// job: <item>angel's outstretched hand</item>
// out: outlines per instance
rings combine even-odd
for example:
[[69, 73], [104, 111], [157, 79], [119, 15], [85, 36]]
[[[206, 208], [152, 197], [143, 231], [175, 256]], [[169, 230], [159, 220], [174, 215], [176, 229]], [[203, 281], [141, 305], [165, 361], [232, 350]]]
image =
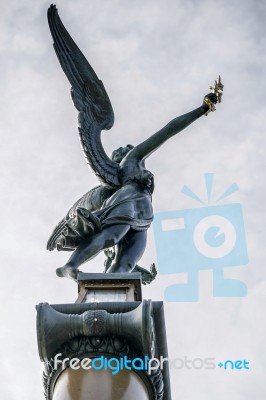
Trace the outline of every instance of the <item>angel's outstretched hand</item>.
[[207, 94], [204, 98], [204, 104], [208, 104], [208, 102], [212, 102], [210, 103], [215, 104], [217, 103], [217, 95], [214, 93], [211, 93]]
[[206, 112], [205, 116], [206, 114], [207, 116], [210, 111], [214, 111], [216, 110], [215, 105], [217, 102], [217, 95], [214, 93], [210, 93], [206, 95], [205, 96], [203, 102], [203, 107], [204, 107], [206, 111]]

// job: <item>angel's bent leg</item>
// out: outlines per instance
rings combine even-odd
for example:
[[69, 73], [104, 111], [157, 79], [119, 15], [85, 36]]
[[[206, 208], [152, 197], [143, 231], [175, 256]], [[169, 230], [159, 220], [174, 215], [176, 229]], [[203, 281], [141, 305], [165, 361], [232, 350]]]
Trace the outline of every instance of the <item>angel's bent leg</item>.
[[80, 265], [93, 258], [102, 250], [111, 247], [115, 245], [126, 235], [130, 228], [130, 225], [120, 225], [115, 225], [108, 227], [104, 228], [101, 232], [91, 237], [88, 241], [84, 240], [77, 248], [71, 256], [69, 260], [65, 266], [57, 269], [56, 272], [58, 276], [63, 277], [69, 277], [76, 280], [77, 271], [76, 270]]
[[138, 231], [130, 230], [124, 238], [119, 242], [117, 252], [116, 258], [114, 264], [108, 269], [107, 273], [128, 273], [132, 271], [142, 256], [144, 252], [146, 246], [147, 238], [147, 231]]

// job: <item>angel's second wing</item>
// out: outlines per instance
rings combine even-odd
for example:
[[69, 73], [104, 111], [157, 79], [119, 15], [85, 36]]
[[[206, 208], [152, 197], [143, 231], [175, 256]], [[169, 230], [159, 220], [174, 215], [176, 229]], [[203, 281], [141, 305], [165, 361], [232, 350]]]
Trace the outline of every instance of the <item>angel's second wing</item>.
[[74, 250], [81, 241], [86, 233], [89, 233], [90, 228], [93, 231], [99, 229], [97, 218], [90, 212], [100, 209], [104, 201], [110, 197], [116, 190], [99, 185], [88, 192], [79, 199], [70, 209], [65, 217], [57, 225], [53, 231], [47, 243], [47, 249], [51, 251], [56, 248], [59, 250]]
[[86, 160], [93, 171], [102, 183], [113, 188], [118, 188], [120, 185], [118, 174], [118, 164], [112, 161], [106, 154], [102, 146], [100, 137], [102, 129], [109, 129], [113, 126], [114, 120], [114, 115], [111, 103], [103, 85], [90, 65], [65, 28], [59, 16], [55, 5], [51, 5], [48, 11], [48, 21], [50, 29], [54, 42], [54, 48], [60, 64], [68, 79], [71, 85], [71, 95], [75, 106], [79, 112], [79, 130], [81, 142]]

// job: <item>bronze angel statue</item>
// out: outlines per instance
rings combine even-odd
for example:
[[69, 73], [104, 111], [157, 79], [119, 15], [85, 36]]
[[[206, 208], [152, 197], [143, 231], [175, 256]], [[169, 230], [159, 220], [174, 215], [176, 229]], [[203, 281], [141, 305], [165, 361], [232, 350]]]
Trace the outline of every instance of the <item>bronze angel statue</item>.
[[115, 258], [109, 262], [107, 272], [112, 273], [120, 272], [125, 273], [131, 272], [137, 265], [145, 250], [147, 233], [153, 218], [152, 195], [154, 188], [154, 175], [145, 168], [145, 160], [166, 141], [212, 109], [217, 101], [218, 95], [216, 91], [205, 96], [202, 105], [196, 109], [172, 120], [167, 125], [135, 147], [129, 144], [114, 150], [110, 159], [104, 151], [101, 141], [101, 131], [112, 128], [114, 121], [114, 115], [111, 103], [103, 85], [90, 65], [65, 28], [59, 16], [55, 5], [51, 5], [48, 11], [48, 21], [54, 44], [55, 51], [61, 66], [71, 85], [71, 95], [73, 102], [79, 113], [78, 118], [79, 134], [82, 147], [87, 163], [100, 181], [100, 185], [90, 190], [74, 204], [65, 217], [56, 227], [48, 241], [47, 248], [52, 249], [74, 251], [66, 264], [56, 270], [58, 276], [76, 279], [79, 266], [94, 257], [104, 249], [107, 253], [109, 248], [116, 247]]

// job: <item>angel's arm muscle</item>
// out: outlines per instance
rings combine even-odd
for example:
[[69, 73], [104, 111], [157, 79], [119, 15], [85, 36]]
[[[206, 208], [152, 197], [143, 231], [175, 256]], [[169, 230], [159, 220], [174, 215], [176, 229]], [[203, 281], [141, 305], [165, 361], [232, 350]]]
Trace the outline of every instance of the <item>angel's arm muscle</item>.
[[206, 113], [207, 107], [203, 105], [202, 106], [190, 112], [180, 116], [172, 120], [164, 127], [146, 140], [135, 147], [130, 153], [130, 157], [140, 160], [147, 158], [150, 155], [165, 142], [172, 137], [184, 129], [193, 122]]

